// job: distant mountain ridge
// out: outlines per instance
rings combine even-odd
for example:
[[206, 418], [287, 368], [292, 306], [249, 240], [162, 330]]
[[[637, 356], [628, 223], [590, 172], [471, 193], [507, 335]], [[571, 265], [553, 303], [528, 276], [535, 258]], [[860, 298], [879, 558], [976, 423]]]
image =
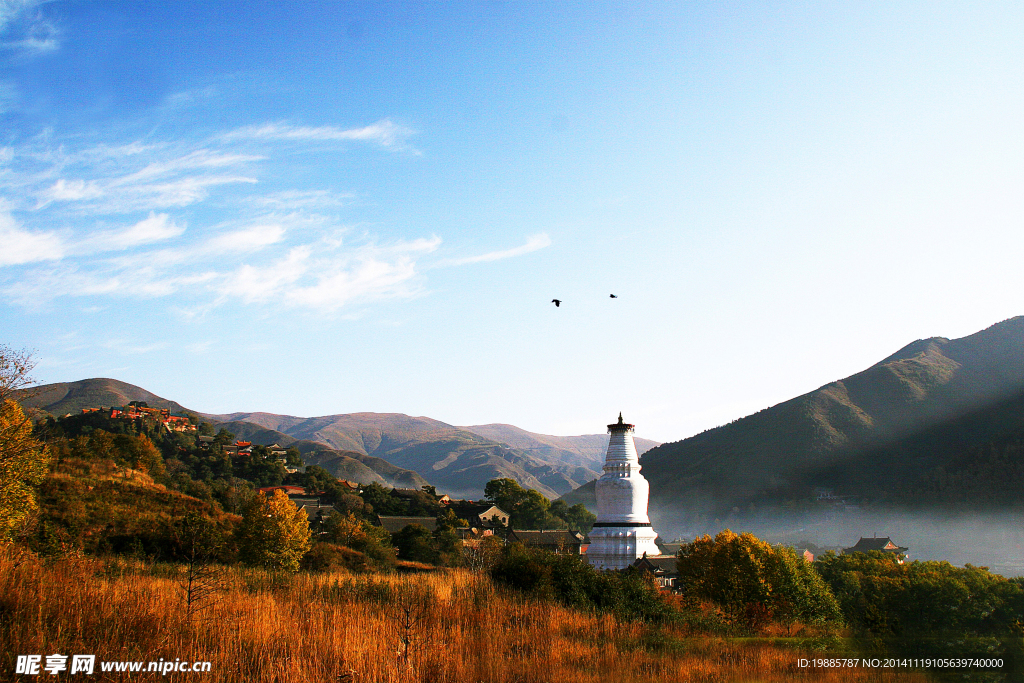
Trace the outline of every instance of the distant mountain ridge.
[[81, 408], [122, 406], [132, 401], [144, 401], [151, 407], [166, 408], [174, 412], [185, 412], [185, 408], [175, 402], [160, 397], [140, 387], [110, 378], [96, 378], [70, 382], [65, 382], [42, 385], [19, 392], [19, 400], [23, 405], [44, 411], [55, 416], [80, 413]]
[[[340, 477], [359, 482], [413, 488], [429, 483], [455, 496], [479, 498], [487, 481], [506, 476], [553, 499], [599, 476], [607, 443], [607, 435], [551, 436], [529, 432], [510, 425], [486, 425], [459, 427], [426, 417], [416, 417], [394, 413], [357, 413], [306, 418], [260, 412], [239, 412], [227, 414], [197, 414], [245, 440], [264, 445], [298, 446], [307, 464], [317, 464]], [[21, 396], [22, 404], [56, 416], [80, 412], [81, 408], [120, 405], [132, 400], [144, 400], [151, 406], [186, 412], [185, 407], [140, 388], [117, 380], [102, 378], [39, 386]], [[638, 439], [640, 451], [655, 446], [656, 442]]]

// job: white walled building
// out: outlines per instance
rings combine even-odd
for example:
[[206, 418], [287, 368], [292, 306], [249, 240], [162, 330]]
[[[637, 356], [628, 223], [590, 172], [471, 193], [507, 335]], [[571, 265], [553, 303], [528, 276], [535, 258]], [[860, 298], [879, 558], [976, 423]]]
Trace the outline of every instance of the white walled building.
[[589, 534], [590, 543], [585, 556], [589, 563], [600, 569], [623, 569], [644, 555], [655, 556], [661, 554], [655, 542], [657, 535], [652, 528], [648, 515], [649, 484], [640, 472], [639, 459], [632, 436], [635, 425], [624, 423], [620, 412], [617, 424], [608, 425], [610, 437], [603, 474], [596, 484], [596, 494], [598, 510], [597, 521]]

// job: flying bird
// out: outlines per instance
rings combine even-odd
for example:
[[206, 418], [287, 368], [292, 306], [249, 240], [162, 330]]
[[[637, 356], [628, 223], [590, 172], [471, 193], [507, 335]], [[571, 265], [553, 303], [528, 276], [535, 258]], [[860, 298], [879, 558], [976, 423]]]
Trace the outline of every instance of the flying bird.
[[610, 298], [618, 298], [617, 295], [613, 294], [610, 294]]
[[558, 307], [560, 306], [561, 300], [556, 299], [552, 299], [552, 303], [553, 303]]

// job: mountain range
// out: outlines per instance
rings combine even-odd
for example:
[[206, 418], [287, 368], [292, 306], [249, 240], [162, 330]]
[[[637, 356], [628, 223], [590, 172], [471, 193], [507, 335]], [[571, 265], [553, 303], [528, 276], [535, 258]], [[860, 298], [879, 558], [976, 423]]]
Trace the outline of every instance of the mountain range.
[[[553, 499], [599, 476], [607, 445], [607, 435], [553, 436], [533, 433], [511, 425], [499, 424], [459, 427], [426, 417], [415, 417], [394, 413], [357, 413], [307, 418], [259, 412], [196, 415], [253, 443], [298, 447], [306, 463], [320, 466], [341, 478], [364, 483], [374, 482], [402, 488], [417, 488], [428, 483], [456, 497], [480, 498], [485, 484], [493, 478], [508, 477]], [[106, 377], [38, 386], [19, 398], [24, 405], [55, 416], [79, 412], [82, 408], [121, 405], [133, 400], [145, 401], [152, 407], [168, 408], [176, 412], [189, 412], [185, 407], [133, 385]], [[656, 446], [657, 442], [637, 438], [638, 450], [643, 451]]]

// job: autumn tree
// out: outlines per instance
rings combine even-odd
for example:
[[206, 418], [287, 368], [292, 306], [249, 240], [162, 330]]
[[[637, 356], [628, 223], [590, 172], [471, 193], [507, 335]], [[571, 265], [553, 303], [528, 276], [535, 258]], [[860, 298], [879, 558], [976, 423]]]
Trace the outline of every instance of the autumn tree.
[[773, 546], [748, 533], [738, 535], [726, 528], [713, 539], [706, 535], [682, 546], [677, 564], [680, 575], [679, 582], [691, 596], [711, 601], [755, 626], [765, 618], [786, 621], [832, 622], [841, 620], [840, 609], [830, 589], [810, 565], [788, 548]]
[[0, 541], [9, 540], [37, 507], [35, 489], [45, 477], [49, 460], [49, 452], [45, 445], [34, 436], [31, 422], [14, 398], [17, 393], [32, 383], [29, 374], [33, 366], [30, 354], [24, 351], [16, 351], [0, 344]]
[[291, 571], [298, 571], [301, 558], [309, 550], [311, 533], [305, 512], [297, 508], [283, 491], [278, 490], [270, 497], [258, 493], [251, 498], [244, 508], [242, 521], [237, 531], [240, 560], [249, 565]]

